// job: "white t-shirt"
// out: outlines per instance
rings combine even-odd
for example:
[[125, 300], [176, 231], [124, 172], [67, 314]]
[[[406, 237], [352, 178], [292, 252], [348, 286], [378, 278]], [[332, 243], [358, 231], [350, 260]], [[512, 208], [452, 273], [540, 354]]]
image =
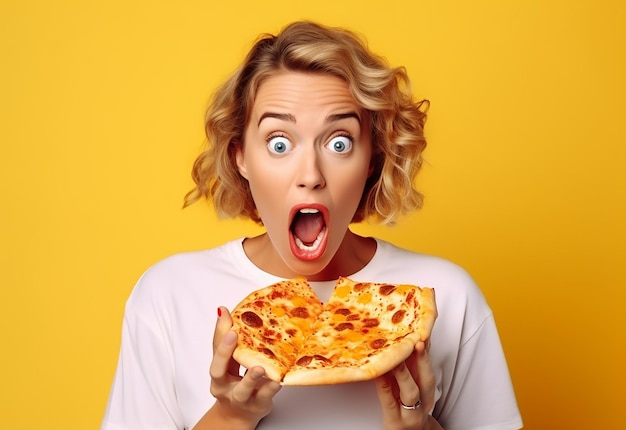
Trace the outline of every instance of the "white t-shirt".
[[[209, 391], [210, 384], [209, 369], [212, 358], [212, 339], [219, 305], [231, 309], [250, 292], [282, 280], [259, 269], [248, 259], [243, 250], [243, 239], [239, 239], [214, 249], [175, 255], [154, 265], [139, 280], [126, 305], [119, 362], [101, 430], [156, 430], [191, 429], [215, 402]], [[436, 377], [436, 404], [432, 413], [445, 430], [504, 430], [521, 428], [522, 424], [492, 313], [474, 282], [464, 270], [446, 260], [401, 249], [377, 239], [377, 250], [372, 260], [360, 271], [348, 276], [357, 281], [405, 283], [434, 288], [439, 316], [432, 331], [430, 356]], [[316, 387], [283, 387], [274, 399], [273, 411], [256, 428], [265, 430], [352, 429], [381, 429], [381, 410], [373, 381], [359, 383]], [[330, 295], [334, 282], [312, 282], [312, 286], [324, 302]]]

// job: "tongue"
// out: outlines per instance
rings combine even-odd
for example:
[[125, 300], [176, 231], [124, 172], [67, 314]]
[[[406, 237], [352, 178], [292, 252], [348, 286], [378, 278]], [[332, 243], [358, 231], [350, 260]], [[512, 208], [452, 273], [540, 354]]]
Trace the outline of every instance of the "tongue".
[[303, 214], [299, 213], [295, 218], [293, 222], [292, 229], [294, 235], [300, 239], [305, 244], [311, 244], [314, 242], [324, 226], [323, 216], [319, 213], [315, 214]]

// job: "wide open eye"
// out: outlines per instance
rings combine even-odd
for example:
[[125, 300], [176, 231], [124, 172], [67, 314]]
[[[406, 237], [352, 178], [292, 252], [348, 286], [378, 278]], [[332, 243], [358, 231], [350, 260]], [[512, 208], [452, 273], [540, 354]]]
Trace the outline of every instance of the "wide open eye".
[[289, 139], [283, 136], [274, 136], [269, 139], [267, 145], [269, 151], [274, 154], [280, 155], [284, 154], [288, 152], [292, 149], [292, 144]]
[[352, 149], [352, 139], [347, 136], [340, 135], [334, 137], [328, 142], [327, 147], [330, 151], [335, 152], [339, 154], [344, 154], [348, 152]]

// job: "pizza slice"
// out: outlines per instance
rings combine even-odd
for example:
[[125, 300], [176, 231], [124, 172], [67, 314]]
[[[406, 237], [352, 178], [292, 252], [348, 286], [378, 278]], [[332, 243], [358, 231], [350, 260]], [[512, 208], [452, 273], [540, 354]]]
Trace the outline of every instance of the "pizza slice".
[[[304, 278], [297, 278], [259, 290], [265, 304], [258, 303], [251, 305], [259, 299], [259, 292], [251, 293], [233, 312], [234, 326], [240, 338], [234, 357], [242, 366], [260, 365], [266, 368], [268, 377], [288, 385], [313, 385], [334, 384], [372, 379], [391, 370], [410, 355], [416, 343], [429, 337], [437, 315], [433, 289], [413, 286], [353, 281], [342, 276], [337, 282], [329, 301], [323, 306]], [[292, 296], [297, 301], [303, 299], [308, 303], [306, 315], [291, 311]], [[274, 319], [274, 313], [261, 315], [258, 309], [271, 309], [276, 306], [286, 309], [283, 319]], [[281, 298], [276, 302], [271, 292], [278, 289], [282, 298], [284, 289], [290, 290], [286, 305]], [[254, 312], [262, 322], [248, 314], [245, 318], [245, 312]], [[271, 327], [268, 333], [263, 327]]]

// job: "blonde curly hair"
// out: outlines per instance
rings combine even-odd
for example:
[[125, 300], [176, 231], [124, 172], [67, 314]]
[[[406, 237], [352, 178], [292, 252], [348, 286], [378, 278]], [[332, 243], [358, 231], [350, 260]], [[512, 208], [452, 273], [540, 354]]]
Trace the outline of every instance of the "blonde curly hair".
[[216, 92], [205, 118], [205, 130], [209, 147], [198, 156], [193, 166], [192, 177], [196, 185], [185, 197], [184, 207], [204, 198], [213, 202], [219, 216], [226, 218], [243, 217], [261, 223], [248, 183], [238, 172], [235, 156], [238, 142], [242, 142], [244, 133], [258, 89], [265, 80], [279, 71], [292, 71], [330, 74], [346, 81], [354, 98], [361, 107], [369, 112], [372, 123], [372, 163], [374, 170], [367, 182], [352, 222], [359, 222], [369, 217], [385, 223], [393, 223], [401, 215], [421, 207], [423, 203], [423, 195], [414, 187], [414, 180], [423, 163], [422, 153], [427, 144], [423, 132], [428, 101], [413, 101], [408, 75], [403, 67], [390, 67], [383, 58], [369, 51], [365, 41], [353, 32], [340, 28], [327, 27], [313, 22], [303, 21], [290, 24], [277, 35], [264, 34], [255, 43], [242, 64]]

